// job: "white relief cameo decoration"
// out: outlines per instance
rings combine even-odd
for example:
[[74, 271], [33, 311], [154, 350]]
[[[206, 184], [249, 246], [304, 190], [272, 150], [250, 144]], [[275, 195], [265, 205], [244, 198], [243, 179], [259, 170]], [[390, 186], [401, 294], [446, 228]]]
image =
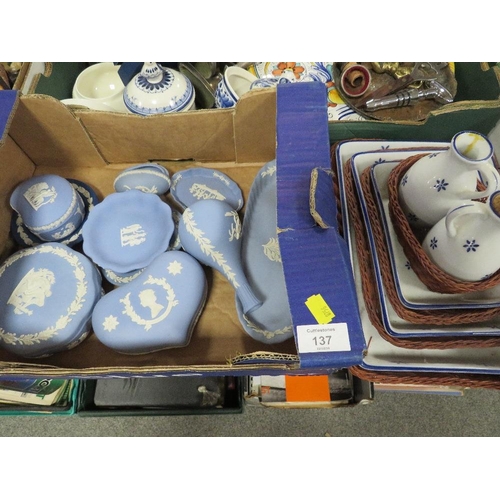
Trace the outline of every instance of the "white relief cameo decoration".
[[53, 203], [57, 197], [57, 193], [55, 188], [50, 186], [45, 182], [42, 182], [35, 184], [25, 191], [23, 195], [24, 197], [36, 212], [40, 207], [49, 203]]
[[141, 244], [145, 242], [147, 233], [140, 224], [133, 224], [126, 227], [120, 229], [121, 247], [129, 246], [136, 246]]
[[45, 299], [52, 294], [51, 288], [55, 281], [55, 276], [50, 270], [43, 268], [36, 270], [33, 267], [21, 280], [12, 293], [8, 300], [8, 304], [14, 306], [14, 313], [19, 315], [23, 314], [32, 315], [33, 311], [28, 308], [31, 306], [43, 307], [45, 303]]
[[199, 200], [204, 199], [213, 199], [223, 201], [226, 199], [224, 195], [212, 188], [210, 188], [204, 184], [197, 183], [193, 183], [189, 190], [189, 191], [195, 198]]
[[278, 239], [276, 238], [270, 238], [267, 244], [262, 245], [264, 253], [269, 260], [281, 263], [281, 257]]

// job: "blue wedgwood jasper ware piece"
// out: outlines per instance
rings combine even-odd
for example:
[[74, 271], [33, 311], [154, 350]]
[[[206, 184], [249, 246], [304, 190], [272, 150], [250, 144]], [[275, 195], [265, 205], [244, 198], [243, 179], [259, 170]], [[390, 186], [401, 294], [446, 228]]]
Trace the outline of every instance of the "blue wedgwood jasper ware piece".
[[35, 247], [20, 250], [9, 257], [0, 268], [0, 346], [17, 355], [28, 358], [43, 357], [74, 347], [84, 340], [90, 330], [93, 307], [102, 296], [101, 276], [96, 267], [87, 257], [62, 244], [50, 242], [41, 244]]
[[213, 169], [202, 167], [197, 167], [178, 172], [172, 176], [171, 194], [175, 201], [184, 208], [189, 206], [198, 201], [205, 199], [212, 199], [227, 202], [234, 210], [240, 210], [243, 205], [243, 196], [240, 188], [229, 176]]
[[76, 230], [82, 224], [85, 213], [84, 201], [77, 191], [68, 180], [60, 176], [52, 174], [48, 174], [33, 177], [19, 184], [14, 190], [10, 198], [10, 205], [21, 217], [25, 226], [42, 241], [56, 241]]
[[[99, 203], [99, 199], [95, 191], [87, 184], [81, 181], [74, 179], [67, 179], [79, 194], [83, 200], [84, 206], [84, 218], [82, 224], [72, 232], [65, 234], [71, 230], [71, 226], [61, 232], [61, 238], [55, 241], [71, 247], [72, 247], [82, 242], [82, 235], [81, 235], [83, 224], [86, 220], [90, 211]], [[11, 234], [16, 243], [21, 247], [26, 248], [35, 246], [45, 242], [30, 231], [25, 225], [21, 216], [17, 212], [13, 211], [11, 219]]]
[[84, 225], [82, 230], [83, 240], [83, 251], [89, 257], [101, 268], [111, 270], [117, 273], [126, 273], [146, 267], [159, 255], [167, 250], [174, 230], [174, 225], [171, 208], [156, 195], [136, 190], [131, 190], [120, 193], [113, 193], [109, 195], [93, 209]]
[[240, 300], [236, 297], [236, 307], [239, 319], [244, 329], [252, 338], [266, 344], [276, 344], [293, 337], [293, 330], [277, 233], [277, 211], [276, 162], [273, 160], [265, 165], [258, 173], [251, 187], [242, 226], [242, 248], [241, 255], [243, 268], [251, 287], [262, 300], [262, 306], [251, 313], [244, 313]]
[[153, 62], [145, 62], [141, 71], [125, 87], [123, 98], [126, 106], [133, 114], [148, 115], [188, 111], [194, 107], [195, 101], [195, 90], [190, 80], [178, 71], [165, 67]]
[[106, 269], [102, 269], [103, 275], [108, 282], [115, 286], [122, 286], [131, 282], [138, 277], [139, 277], [143, 270], [143, 269], [134, 270], [127, 273], [118, 273], [112, 270]]
[[232, 286], [241, 302], [243, 311], [247, 313], [256, 309], [261, 306], [261, 301], [254, 293], [244, 273], [241, 263], [241, 222], [237, 211], [224, 201], [214, 200], [201, 200], [188, 207], [183, 213], [179, 226], [179, 235], [182, 246], [185, 250], [202, 263], [219, 271], [228, 281]]
[[182, 214], [178, 210], [172, 209], [172, 216], [174, 223], [174, 230], [167, 250], [178, 250], [182, 249], [182, 247], [178, 231], [179, 224]]
[[96, 305], [92, 317], [92, 324], [95, 335], [106, 346], [121, 353], [128, 354], [143, 354], [169, 348], [182, 347], [189, 344], [193, 329], [204, 307], [207, 295], [207, 282], [204, 270], [200, 263], [190, 255], [182, 251], [168, 251], [159, 256], [132, 282], [115, 289], [104, 296]]
[[147, 193], [151, 193], [160, 195], [165, 194], [169, 191], [171, 182], [168, 170], [164, 167], [155, 163], [145, 163], [130, 167], [121, 172], [116, 178], [114, 182], [114, 188], [116, 192], [122, 192], [132, 189], [136, 189]]

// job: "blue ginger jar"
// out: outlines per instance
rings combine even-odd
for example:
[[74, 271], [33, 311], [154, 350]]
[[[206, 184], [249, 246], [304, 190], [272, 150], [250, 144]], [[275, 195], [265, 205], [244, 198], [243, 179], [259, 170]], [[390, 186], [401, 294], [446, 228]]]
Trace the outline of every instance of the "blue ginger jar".
[[182, 246], [185, 250], [202, 263], [220, 272], [233, 287], [245, 314], [254, 311], [263, 304], [255, 295], [245, 275], [241, 261], [241, 224], [238, 212], [225, 202], [217, 200], [200, 200], [191, 205], [183, 212], [178, 231]]
[[159, 256], [148, 266], [144, 269], [138, 278], [106, 294], [96, 305], [92, 317], [92, 324], [95, 335], [106, 346], [118, 352], [126, 354], [143, 354], [169, 348], [182, 347], [189, 344], [193, 330], [202, 311], [207, 297], [207, 282], [204, 270], [198, 261], [184, 251], [167, 251]]
[[65, 350], [71, 349], [83, 341], [90, 331], [92, 310], [102, 294], [101, 276], [94, 264], [85, 256], [60, 243], [43, 243], [38, 246], [21, 250], [10, 256], [0, 267], [0, 346], [17, 355], [28, 358], [44, 357]]

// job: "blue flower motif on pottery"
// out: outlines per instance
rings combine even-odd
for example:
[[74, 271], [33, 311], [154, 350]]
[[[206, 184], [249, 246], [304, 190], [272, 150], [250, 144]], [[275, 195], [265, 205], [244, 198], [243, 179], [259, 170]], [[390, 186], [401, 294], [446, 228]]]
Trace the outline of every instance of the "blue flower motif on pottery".
[[470, 240], [466, 240], [466, 244], [463, 245], [467, 252], [476, 252], [476, 250], [480, 245], [475, 241], [477, 240], [474, 239]]
[[441, 153], [437, 152], [436, 153], [432, 153], [428, 155], [428, 158], [433, 158], [439, 155]]
[[411, 270], [411, 266], [409, 261], [406, 261], [405, 266], [406, 269]]
[[150, 82], [143, 74], [139, 74], [135, 81], [135, 85], [141, 90], [145, 92], [152, 93], [162, 92], [168, 89], [172, 86], [174, 79], [173, 73], [169, 69], [164, 69], [164, 73], [162, 78], [159, 82], [155, 83]]
[[437, 192], [445, 191], [447, 186], [450, 184], [444, 180], [446, 179], [437, 179], [436, 183], [433, 187], [437, 190]]
[[429, 244], [430, 248], [434, 250], [435, 249], [438, 247], [437, 242], [438, 244], [438, 240], [436, 238], [432, 238]]
[[388, 160], [385, 160], [381, 158], [380, 159], [374, 162], [372, 166], [374, 166], [385, 163]]
[[405, 186], [407, 184], [408, 180], [408, 176], [405, 174], [401, 181], [401, 186]]
[[230, 108], [235, 106], [237, 101], [236, 97], [231, 94], [227, 86], [223, 80], [221, 80], [218, 85], [216, 89], [215, 97], [215, 101], [216, 107], [221, 108]]
[[419, 220], [417, 216], [411, 212], [407, 214], [407, 217], [410, 222], [417, 222]]

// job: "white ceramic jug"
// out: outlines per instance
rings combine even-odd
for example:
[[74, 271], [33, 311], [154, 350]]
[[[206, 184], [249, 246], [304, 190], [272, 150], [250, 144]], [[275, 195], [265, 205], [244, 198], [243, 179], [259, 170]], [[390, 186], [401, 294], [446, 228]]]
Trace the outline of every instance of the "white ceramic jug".
[[448, 274], [464, 281], [479, 281], [487, 278], [500, 269], [500, 254], [498, 250], [500, 246], [500, 191], [496, 191], [491, 195], [486, 203], [472, 201], [468, 204], [457, 207], [449, 211], [449, 213], [430, 229], [423, 242], [424, 251], [434, 263]]
[[[493, 147], [489, 139], [477, 132], [469, 131], [463, 131], [456, 134], [451, 141], [450, 148], [444, 151], [430, 153], [416, 161], [409, 169], [400, 181], [399, 190], [399, 200], [403, 210], [409, 221], [413, 226], [433, 226], [452, 209], [469, 201], [487, 197], [499, 188], [499, 175], [492, 163]], [[481, 181], [487, 186], [486, 191], [477, 191], [478, 173]]]

